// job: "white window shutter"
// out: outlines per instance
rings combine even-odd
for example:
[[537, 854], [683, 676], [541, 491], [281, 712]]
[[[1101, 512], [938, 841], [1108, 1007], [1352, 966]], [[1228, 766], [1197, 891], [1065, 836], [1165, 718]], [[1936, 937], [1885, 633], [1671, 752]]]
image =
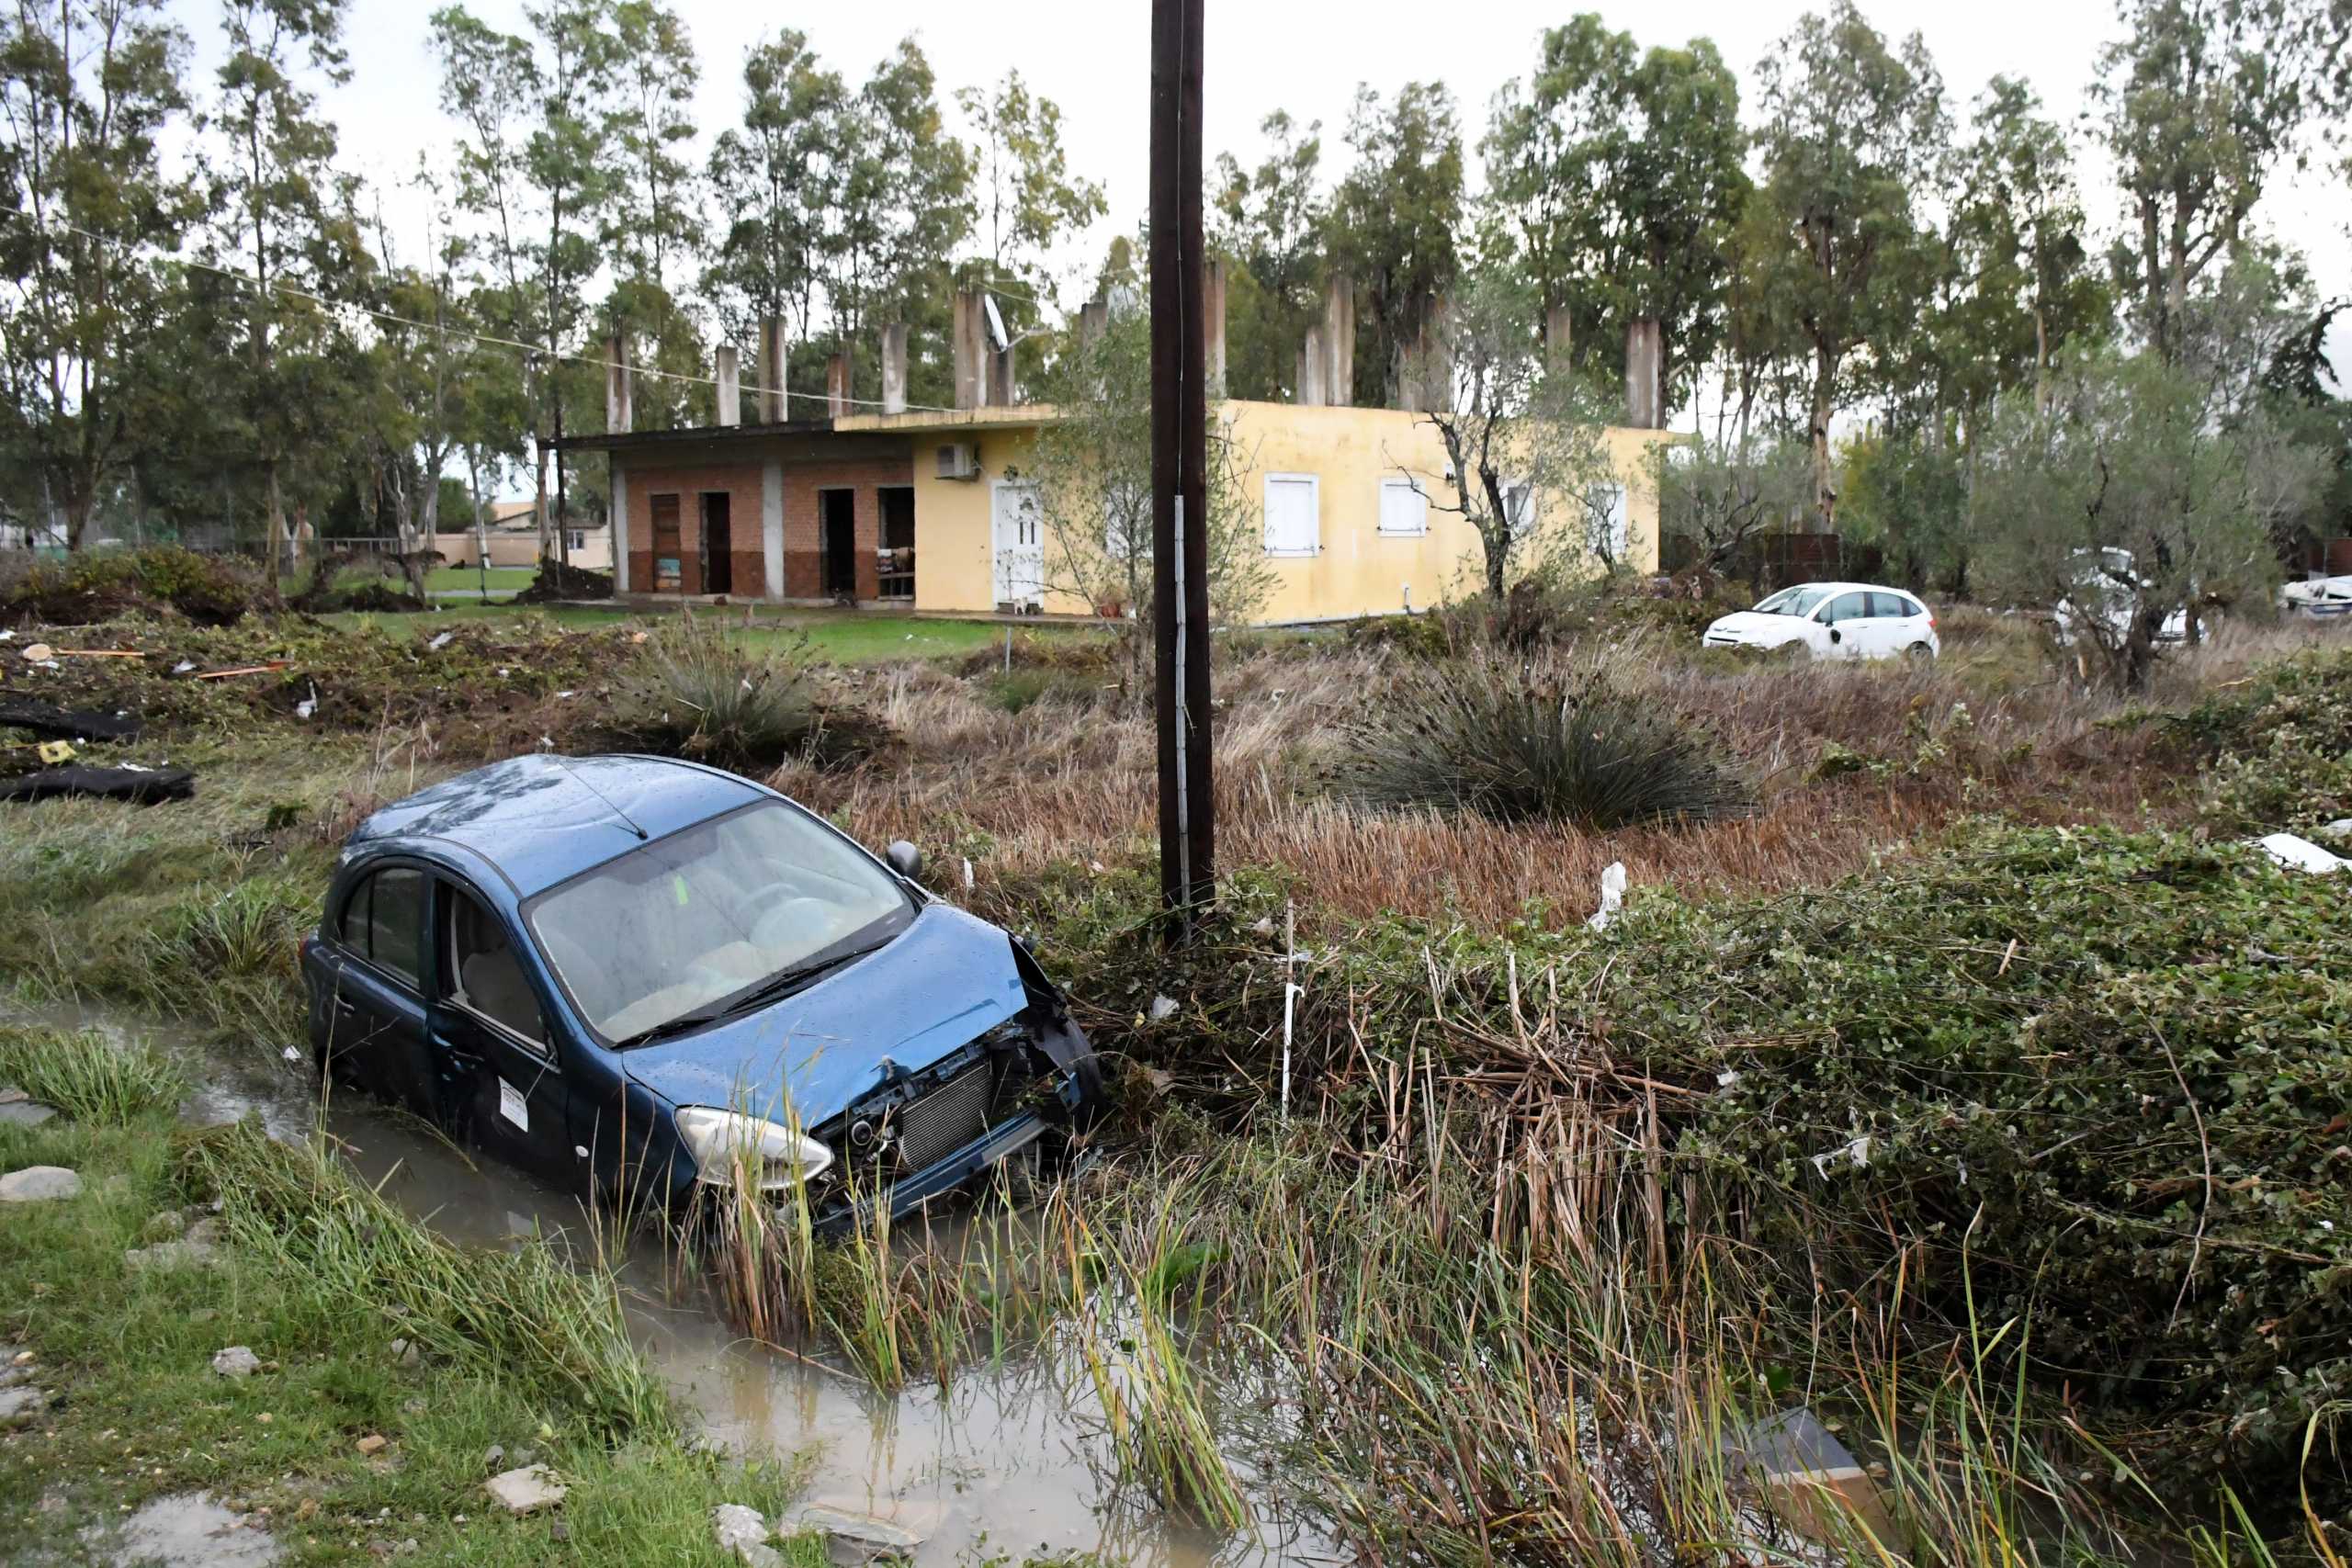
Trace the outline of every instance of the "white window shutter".
[[1269, 475], [1265, 480], [1264, 502], [1265, 548], [1271, 555], [1312, 556], [1319, 546], [1319, 502], [1317, 479], [1313, 475]]
[[1428, 498], [1408, 478], [1390, 477], [1381, 480], [1378, 533], [1388, 536], [1416, 536], [1427, 534]]

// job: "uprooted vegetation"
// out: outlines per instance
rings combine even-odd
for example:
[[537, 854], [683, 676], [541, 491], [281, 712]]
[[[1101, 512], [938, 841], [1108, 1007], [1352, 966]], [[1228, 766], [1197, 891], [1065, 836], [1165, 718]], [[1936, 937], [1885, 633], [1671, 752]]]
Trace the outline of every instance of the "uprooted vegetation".
[[[944, 1253], [870, 1232], [828, 1246], [774, 1223], [699, 1238], [730, 1313], [763, 1338], [805, 1334], [886, 1387], [1042, 1344], [1072, 1349], [1099, 1388], [1112, 1457], [1162, 1506], [1215, 1524], [1249, 1506], [1249, 1445], [1259, 1442], [1367, 1549], [1415, 1560], [1647, 1561], [1772, 1535], [1721, 1440], [1764, 1409], [1802, 1397], [1866, 1450], [1915, 1561], [2114, 1561], [2214, 1520], [2316, 1543], [2293, 1511], [2303, 1488], [2323, 1515], [2350, 1495], [2340, 1458], [2346, 1056], [2352, 886], [2278, 872], [2234, 841], [2247, 831], [2334, 820], [2352, 654], [2239, 633], [2177, 660], [2151, 709], [2127, 709], [2050, 674], [2020, 627], [1958, 623], [1938, 664], [1862, 669], [1699, 655], [1639, 631], [1520, 651], [1506, 673], [1539, 682], [1605, 662], [1613, 694], [1703, 748], [1745, 814], [1600, 829], [1464, 807], [1467, 789], [1374, 807], [1332, 784], [1398, 681], [1476, 682], [1476, 659], [1318, 640], [1244, 641], [1222, 653], [1216, 724], [1225, 908], [1208, 944], [1169, 954], [1153, 908], [1151, 725], [1086, 644], [1025, 637], [967, 665], [805, 666], [731, 715], [712, 682], [742, 684], [770, 656], [708, 628], [582, 633], [471, 626], [439, 647], [292, 622], [238, 628], [300, 651], [248, 691], [190, 693], [153, 667], [50, 672], [139, 699], [214, 781], [195, 803], [142, 813], [72, 801], [10, 818], [0, 876], [29, 893], [0, 914], [11, 980], [27, 995], [128, 1000], [280, 1042], [300, 1032], [290, 944], [313, 918], [334, 846], [366, 807], [502, 749], [609, 745], [612, 697], [700, 636], [702, 713], [636, 745], [784, 756], [774, 779], [869, 843], [913, 838], [976, 911], [1036, 937], [1099, 1044], [1129, 1068], [1103, 1166]], [[799, 682], [891, 739], [885, 754], [827, 755], [808, 744]], [[1631, 908], [1597, 936], [1581, 920], [1611, 860], [1633, 872]], [[1301, 983], [1283, 1104], [1283, 998]], [[307, 721], [285, 699], [317, 679], [322, 703]], [[1284, 966], [1286, 915], [1307, 958]]]

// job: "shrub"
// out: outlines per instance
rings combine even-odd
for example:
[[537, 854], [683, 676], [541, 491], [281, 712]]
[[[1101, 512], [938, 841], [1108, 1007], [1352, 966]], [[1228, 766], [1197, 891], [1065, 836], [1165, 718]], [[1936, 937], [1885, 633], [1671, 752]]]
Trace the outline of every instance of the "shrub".
[[1377, 705], [1344, 731], [1347, 756], [1335, 772], [1339, 792], [1370, 806], [1467, 809], [1503, 822], [1555, 819], [1595, 829], [1719, 818], [1747, 810], [1752, 798], [1707, 738], [1645, 697], [1623, 691], [1603, 668], [1574, 672], [1510, 666], [1488, 657], [1406, 671]]
[[2210, 758], [2212, 765], [2204, 815], [2215, 825], [2230, 831], [2301, 830], [2352, 815], [2352, 650], [2314, 651], [2266, 666], [2252, 676], [2207, 696], [2188, 711], [2166, 721], [2174, 739]]
[[618, 741], [738, 769], [775, 766], [792, 756], [834, 761], [871, 749], [878, 731], [875, 722], [854, 713], [829, 712], [821, 702], [805, 637], [786, 651], [732, 640], [714, 622], [685, 620], [658, 632], [616, 679], [605, 727]]
[[227, 626], [242, 618], [255, 601], [258, 584], [249, 567], [224, 558], [201, 555], [171, 545], [130, 550], [84, 551], [59, 562], [36, 562], [0, 591], [0, 618], [15, 624], [90, 624], [137, 610], [168, 609], [198, 625]]

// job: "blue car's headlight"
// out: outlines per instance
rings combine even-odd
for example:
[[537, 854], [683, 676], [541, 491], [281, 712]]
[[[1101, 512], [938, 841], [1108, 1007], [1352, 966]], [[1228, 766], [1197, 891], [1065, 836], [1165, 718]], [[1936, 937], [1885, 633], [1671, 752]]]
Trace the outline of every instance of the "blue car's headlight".
[[695, 1160], [697, 1181], [728, 1188], [738, 1184], [738, 1166], [755, 1177], [758, 1190], [779, 1191], [815, 1178], [831, 1167], [834, 1157], [829, 1146], [786, 1125], [754, 1116], [710, 1107], [693, 1106], [678, 1109], [674, 1120], [680, 1137]]

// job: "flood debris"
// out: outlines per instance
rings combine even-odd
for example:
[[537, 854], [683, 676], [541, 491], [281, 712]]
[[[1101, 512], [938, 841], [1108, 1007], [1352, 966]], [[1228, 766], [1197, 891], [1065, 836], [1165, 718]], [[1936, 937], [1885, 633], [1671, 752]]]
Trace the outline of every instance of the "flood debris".
[[535, 1463], [494, 1474], [485, 1484], [485, 1489], [510, 1514], [521, 1517], [560, 1505], [569, 1490], [555, 1479], [554, 1472], [544, 1463]]
[[28, 697], [0, 695], [0, 727], [21, 728], [45, 738], [89, 742], [135, 740], [142, 730], [141, 718], [123, 710], [110, 713], [93, 709], [74, 709]]
[[69, 1168], [44, 1165], [27, 1167], [0, 1177], [0, 1202], [25, 1202], [69, 1200], [81, 1194], [83, 1185], [79, 1174]]
[[65, 796], [88, 796], [124, 800], [134, 804], [150, 805], [192, 798], [195, 792], [195, 775], [190, 770], [173, 766], [149, 767], [130, 763], [103, 766], [70, 763], [0, 780], [0, 800], [32, 801]]
[[2332, 874], [2351, 865], [2352, 862], [2299, 835], [2284, 832], [2273, 832], [2256, 841], [2280, 866], [2316, 874]]
[[1825, 1547], [1840, 1548], [1855, 1544], [1858, 1533], [1864, 1533], [1883, 1549], [1898, 1540], [1894, 1524], [1869, 1474], [1848, 1449], [1805, 1406], [1781, 1411], [1758, 1422], [1732, 1438], [1735, 1465], [1750, 1478], [1762, 1502], [1788, 1529]]
[[1597, 931], [1605, 930], [1615, 919], [1623, 905], [1628, 883], [1626, 869], [1622, 862], [1612, 862], [1603, 872], [1600, 883], [1600, 902], [1597, 910], [1588, 920], [1589, 927]]

